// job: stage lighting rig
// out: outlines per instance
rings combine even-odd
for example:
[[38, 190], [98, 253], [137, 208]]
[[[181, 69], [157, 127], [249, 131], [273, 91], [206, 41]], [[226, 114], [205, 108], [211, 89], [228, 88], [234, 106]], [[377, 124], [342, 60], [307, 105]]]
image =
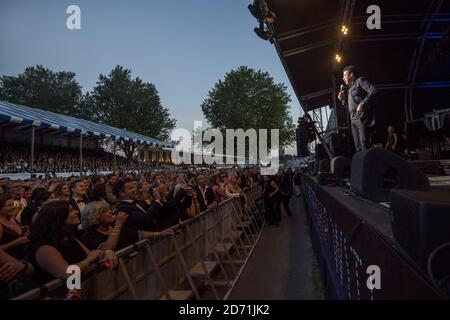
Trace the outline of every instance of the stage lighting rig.
[[262, 39], [273, 43], [274, 34], [274, 30], [273, 25], [276, 19], [276, 14], [269, 10], [266, 0], [254, 0], [252, 5], [251, 3], [248, 8], [252, 15], [257, 19], [259, 23], [259, 27], [254, 29], [254, 32]]

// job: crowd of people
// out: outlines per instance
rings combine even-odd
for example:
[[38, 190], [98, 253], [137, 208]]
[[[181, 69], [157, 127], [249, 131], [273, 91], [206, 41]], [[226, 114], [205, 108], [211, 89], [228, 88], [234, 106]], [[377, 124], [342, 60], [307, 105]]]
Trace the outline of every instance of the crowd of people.
[[[79, 149], [66, 147], [56, 147], [46, 146], [44, 147], [36, 147], [35, 152], [35, 158], [33, 171], [40, 173], [55, 173], [80, 172], [80, 166]], [[0, 146], [0, 173], [4, 174], [9, 173], [29, 173], [31, 170], [30, 157], [30, 147], [24, 144], [2, 143]], [[102, 149], [91, 149], [85, 148], [83, 151], [83, 172], [104, 172], [113, 170], [113, 154], [107, 152]], [[118, 155], [116, 158], [116, 167], [125, 171], [138, 170], [138, 165], [136, 161], [131, 161]]]
[[[0, 298], [10, 298], [33, 287], [42, 285], [53, 279], [67, 279], [67, 266], [76, 264], [83, 271], [97, 260], [113, 268], [117, 262], [114, 252], [133, 244], [142, 239], [153, 239], [172, 235], [174, 226], [209, 209], [214, 209], [224, 200], [235, 197], [245, 201], [245, 191], [258, 185], [264, 189], [261, 198], [264, 202], [266, 218], [270, 225], [278, 225], [281, 217], [281, 206], [290, 216], [289, 201], [296, 176], [291, 170], [282, 170], [278, 175], [261, 177], [258, 168], [194, 169], [183, 167], [176, 170], [151, 171], [140, 174], [118, 174], [63, 178], [19, 180], [0, 179]], [[65, 293], [72, 298], [73, 292]]]

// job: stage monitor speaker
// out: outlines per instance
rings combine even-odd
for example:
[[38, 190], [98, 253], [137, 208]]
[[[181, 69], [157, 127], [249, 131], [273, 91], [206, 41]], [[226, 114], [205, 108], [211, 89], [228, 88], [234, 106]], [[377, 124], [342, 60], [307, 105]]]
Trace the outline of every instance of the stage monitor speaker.
[[356, 153], [352, 158], [351, 169], [351, 186], [352, 190], [358, 193], [364, 198], [374, 201], [380, 202], [389, 201], [389, 195], [392, 189], [399, 189], [425, 191], [429, 190], [429, 180], [421, 171], [421, 170], [394, 153], [381, 149], [376, 148]]
[[308, 141], [307, 130], [306, 132], [304, 127], [300, 127], [296, 129], [296, 140], [297, 152], [297, 156], [302, 158], [305, 157], [309, 156]]
[[[439, 246], [450, 241], [450, 198], [447, 193], [439, 192], [430, 192], [399, 190], [392, 190], [390, 198], [391, 221], [393, 233], [395, 238], [402, 247], [419, 266], [426, 270], [428, 258], [431, 252]], [[450, 256], [446, 250], [446, 254], [437, 254], [433, 264], [433, 273], [442, 274], [450, 272]]]
[[319, 160], [326, 159], [328, 157], [327, 153], [323, 144], [319, 143], [317, 143], [315, 149], [315, 160]]
[[316, 161], [317, 165], [317, 172], [318, 174], [323, 173], [330, 173], [330, 160], [326, 159], [322, 159], [324, 160]]
[[351, 170], [351, 160], [345, 157], [341, 156], [340, 157], [336, 157], [331, 160], [331, 173], [335, 175], [338, 179], [339, 180], [347, 178], [350, 178]]

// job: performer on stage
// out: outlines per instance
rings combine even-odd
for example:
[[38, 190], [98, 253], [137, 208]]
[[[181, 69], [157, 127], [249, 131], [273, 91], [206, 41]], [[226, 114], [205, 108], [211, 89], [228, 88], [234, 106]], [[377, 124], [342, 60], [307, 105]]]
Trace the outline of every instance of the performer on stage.
[[348, 92], [342, 88], [337, 97], [350, 113], [351, 119], [351, 126], [356, 152], [369, 148], [369, 129], [375, 125], [375, 122], [373, 112], [372, 101], [377, 92], [375, 86], [368, 81], [365, 77], [359, 76], [355, 67], [353, 66], [349, 66], [343, 69], [343, 80], [348, 88]]

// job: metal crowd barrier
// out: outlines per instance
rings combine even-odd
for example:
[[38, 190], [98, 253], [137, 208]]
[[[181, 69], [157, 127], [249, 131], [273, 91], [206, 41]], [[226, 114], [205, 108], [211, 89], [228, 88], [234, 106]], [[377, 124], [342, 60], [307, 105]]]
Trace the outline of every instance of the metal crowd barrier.
[[[195, 217], [171, 228], [175, 232], [175, 236], [153, 240], [143, 240], [116, 253], [120, 263], [115, 269], [108, 269], [99, 264], [91, 266], [82, 276], [81, 291], [82, 299], [96, 300], [133, 299], [152, 300], [161, 299], [176, 300], [180, 299], [187, 300], [193, 298], [202, 299], [199, 288], [209, 288], [214, 299], [227, 299], [235, 285], [261, 235], [265, 222], [264, 215], [256, 201], [262, 192], [259, 186], [246, 192], [246, 200], [245, 204], [238, 198], [231, 198], [221, 203], [217, 209], [206, 211]], [[42, 287], [34, 289], [15, 298], [17, 300], [61, 299], [66, 291], [65, 281], [59, 279], [48, 283]], [[213, 281], [213, 273], [222, 275], [221, 281]], [[220, 294], [219, 288], [226, 288], [226, 294]]]

